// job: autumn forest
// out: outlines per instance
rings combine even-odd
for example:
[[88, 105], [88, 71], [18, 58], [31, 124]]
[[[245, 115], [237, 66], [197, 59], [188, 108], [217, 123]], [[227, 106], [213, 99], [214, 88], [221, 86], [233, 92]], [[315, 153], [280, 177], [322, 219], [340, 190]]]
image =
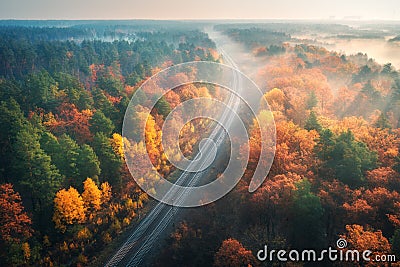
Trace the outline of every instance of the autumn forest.
[[[144, 105], [152, 96], [143, 92], [135, 108], [132, 131], [139, 137], [141, 128], [146, 130], [146, 141], [124, 139], [122, 132], [123, 119], [131, 97], [148, 78], [164, 69], [184, 62], [199, 61], [227, 63], [216, 41], [208, 33], [211, 29], [230, 43], [225, 50], [237, 63], [240, 70], [252, 78], [261, 90], [270, 108], [261, 105], [257, 116], [274, 119], [276, 130], [275, 158], [266, 179], [255, 192], [249, 194], [248, 187], [256, 165], [265, 163], [260, 157], [262, 128], [251, 117], [246, 120], [250, 143], [239, 148], [249, 150], [249, 160], [244, 176], [231, 192], [216, 202], [198, 208], [186, 208], [177, 216], [142, 263], [146, 266], [400, 266], [396, 263], [356, 262], [294, 262], [283, 265], [278, 261], [259, 261], [256, 253], [266, 245], [274, 249], [310, 249], [321, 250], [334, 245], [339, 238], [346, 239], [348, 249], [371, 250], [373, 255], [394, 255], [400, 260], [400, 72], [394, 62], [386, 62], [360, 49], [360, 53], [348, 53], [342, 48], [335, 49], [333, 40], [377, 40], [396, 49], [400, 47], [398, 27], [391, 25], [366, 25], [365, 29], [344, 24], [292, 23], [244, 23], [156, 21], [0, 21], [0, 266], [104, 266], [133, 230], [158, 202], [142, 190], [132, 177], [136, 176], [147, 184], [154, 181], [141, 168], [145, 155], [149, 155], [155, 169], [166, 179], [174, 181], [180, 173], [166, 158], [161, 142], [163, 124], [168, 114], [182, 102], [201, 97], [225, 100], [224, 91], [217, 86], [204, 84], [186, 84], [166, 93], [150, 112]], [[207, 134], [210, 123], [206, 120], [192, 120], [180, 130], [179, 147], [184, 155], [190, 158], [198, 151], [198, 142]], [[137, 164], [132, 175], [125, 162], [124, 144]], [[216, 179], [224, 166], [223, 159], [220, 167], [212, 170], [210, 179]], [[176, 73], [176, 79], [189, 79], [182, 73]]]

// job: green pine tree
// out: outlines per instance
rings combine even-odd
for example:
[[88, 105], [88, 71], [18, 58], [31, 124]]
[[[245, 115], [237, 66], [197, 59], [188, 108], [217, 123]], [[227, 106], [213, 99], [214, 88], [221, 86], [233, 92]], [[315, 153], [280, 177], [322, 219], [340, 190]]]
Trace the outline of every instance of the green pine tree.
[[110, 136], [115, 127], [114, 126], [112, 121], [104, 115], [104, 114], [101, 110], [97, 110], [93, 115], [89, 122], [90, 124], [90, 129], [91, 133], [95, 134], [101, 132], [103, 132], [105, 135]]
[[321, 132], [322, 128], [322, 127], [319, 123], [316, 115], [314, 111], [312, 111], [311, 110], [310, 115], [306, 122], [304, 127], [305, 129], [310, 131], [311, 130], [316, 130], [317, 132]]
[[167, 116], [171, 111], [171, 107], [169, 103], [166, 100], [164, 96], [162, 96], [158, 101], [155, 106], [156, 109], [159, 114], [163, 116], [164, 120]]
[[119, 156], [115, 154], [113, 149], [109, 138], [105, 134], [100, 132], [95, 135], [94, 137], [92, 146], [100, 162], [101, 173], [100, 177], [100, 181], [103, 182], [107, 181], [117, 190], [121, 188], [121, 180], [120, 169], [122, 165], [122, 162]]

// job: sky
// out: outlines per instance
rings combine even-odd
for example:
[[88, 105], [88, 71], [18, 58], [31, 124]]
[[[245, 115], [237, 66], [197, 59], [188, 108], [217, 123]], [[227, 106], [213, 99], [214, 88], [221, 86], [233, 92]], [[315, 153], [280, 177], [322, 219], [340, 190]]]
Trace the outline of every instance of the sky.
[[375, 19], [384, 20], [400, 20], [400, 0], [332, 0], [328, 1], [322, 0], [194, 0], [76, 0], [0, 0], [0, 19], [335, 19], [347, 18], [367, 20]]

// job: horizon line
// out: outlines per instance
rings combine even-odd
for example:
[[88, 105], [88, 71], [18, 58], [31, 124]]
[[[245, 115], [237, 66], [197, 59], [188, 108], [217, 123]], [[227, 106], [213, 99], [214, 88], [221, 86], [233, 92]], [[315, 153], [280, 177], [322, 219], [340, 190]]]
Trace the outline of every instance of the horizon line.
[[221, 21], [225, 20], [238, 21], [251, 21], [249, 20], [258, 21], [271, 21], [275, 20], [294, 21], [345, 21], [362, 22], [371, 21], [400, 22], [400, 19], [371, 18], [0, 18], [0, 21], [133, 21], [137, 20], [146, 21]]

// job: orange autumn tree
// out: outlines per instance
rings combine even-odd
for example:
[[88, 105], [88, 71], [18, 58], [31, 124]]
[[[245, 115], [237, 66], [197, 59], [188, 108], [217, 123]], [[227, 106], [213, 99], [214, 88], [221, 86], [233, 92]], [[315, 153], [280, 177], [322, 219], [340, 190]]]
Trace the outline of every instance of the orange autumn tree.
[[89, 128], [90, 123], [89, 122], [93, 115], [92, 111], [88, 109], [80, 110], [73, 104], [64, 102], [59, 106], [57, 108], [57, 112], [56, 116], [51, 113], [44, 115], [44, 120], [43, 124], [51, 131], [57, 133], [66, 133], [78, 141], [78, 143], [86, 143], [92, 139], [92, 134]]
[[315, 163], [315, 158], [314, 151], [315, 141], [319, 136], [317, 132], [313, 130], [311, 131], [304, 130], [292, 122], [287, 122], [283, 121], [276, 124], [276, 138], [277, 142], [274, 162], [271, 168], [271, 174], [275, 175], [289, 172], [293, 172], [303, 176], [312, 178], [314, 176], [310, 171], [308, 166], [313, 166]]
[[29, 238], [33, 231], [31, 227], [32, 221], [24, 210], [21, 199], [19, 193], [14, 191], [12, 184], [2, 184], [0, 187], [0, 239], [5, 242], [15, 241], [18, 242], [23, 238]]
[[380, 229], [384, 229], [385, 225], [385, 220], [386, 218], [390, 219], [390, 215], [397, 217], [400, 217], [400, 211], [399, 207], [400, 201], [400, 195], [397, 191], [388, 189], [383, 187], [375, 187], [377, 188], [369, 189], [365, 190], [362, 194], [362, 196], [368, 203], [373, 209], [374, 212], [370, 218], [372, 224], [376, 227], [378, 226]]
[[171, 90], [164, 95], [164, 96], [166, 100], [169, 104], [171, 108], [172, 109], [173, 109], [180, 104], [180, 97], [175, 91]]
[[268, 211], [269, 210], [275, 207], [286, 206], [291, 197], [292, 191], [296, 189], [295, 184], [303, 178], [301, 176], [294, 173], [289, 172], [286, 174], [280, 174], [266, 180], [263, 184], [251, 197], [251, 201], [263, 209], [266, 207], [269, 207]]
[[365, 221], [369, 218], [371, 218], [372, 213], [374, 210], [372, 206], [368, 204], [368, 202], [364, 199], [357, 198], [354, 202], [350, 203], [347, 202], [343, 204], [343, 207], [346, 212], [347, 216], [352, 222], [357, 221]]
[[394, 189], [397, 191], [400, 191], [400, 186], [399, 175], [396, 171], [389, 167], [379, 167], [379, 168], [369, 171], [366, 172], [366, 179], [368, 183], [369, 186], [374, 187], [380, 187], [378, 186]]
[[[373, 259], [375, 255], [381, 255], [390, 252], [390, 245], [386, 237], [385, 238], [380, 230], [374, 232], [374, 231], [366, 229], [360, 225], [355, 224], [351, 225], [346, 225], [346, 231], [348, 232], [340, 237], [347, 240], [348, 244], [348, 249], [355, 249], [361, 252], [367, 250], [371, 250], [373, 254], [372, 254], [370, 258]], [[366, 266], [382, 266], [380, 265], [375, 265], [374, 262], [368, 262]], [[362, 266], [360, 265], [354, 265], [357, 266]], [[359, 264], [358, 262], [354, 264]]]
[[296, 188], [296, 184], [304, 178], [299, 175], [294, 173], [289, 172], [286, 174], [280, 174], [273, 177], [267, 178], [260, 188], [255, 191], [250, 197], [249, 206], [245, 206], [249, 209], [245, 212], [249, 212], [249, 216], [253, 216], [250, 214], [258, 214], [253, 218], [260, 221], [268, 235], [274, 236], [278, 233], [276, 227], [282, 219], [286, 217], [287, 204], [291, 202], [293, 192]]
[[[283, 111], [286, 99], [285, 93], [281, 90], [277, 88], [273, 88], [273, 89], [269, 91], [264, 94], [264, 97], [266, 101], [269, 105], [273, 111]], [[262, 109], [266, 109], [265, 102], [262, 102], [260, 108]]]
[[55, 212], [54, 210], [53, 220], [56, 224], [56, 228], [60, 229], [63, 233], [66, 229], [67, 225], [71, 225], [77, 223], [83, 223], [85, 220], [85, 211], [84, 202], [78, 191], [75, 188], [71, 187], [68, 190], [64, 189], [58, 191], [54, 200], [54, 206]]
[[242, 244], [235, 239], [231, 238], [223, 241], [221, 246], [215, 255], [214, 266], [218, 267], [233, 266], [255, 266], [256, 260], [251, 251], [244, 248]]
[[[245, 151], [249, 151], [249, 157], [247, 167], [244, 176], [247, 179], [242, 179], [241, 183], [248, 181], [252, 176], [258, 164], [262, 166], [268, 166], [270, 158], [273, 157], [274, 147], [274, 143], [270, 140], [262, 140], [261, 136], [261, 132], [265, 132], [266, 136], [270, 136], [274, 134], [273, 127], [267, 127], [263, 128], [259, 125], [271, 125], [271, 121], [273, 120], [273, 116], [271, 112], [266, 110], [261, 110], [256, 119], [254, 119], [250, 129], [250, 138], [248, 143], [244, 143], [240, 148], [240, 153], [242, 157], [246, 154]], [[265, 151], [268, 157], [260, 158], [262, 146]]]

